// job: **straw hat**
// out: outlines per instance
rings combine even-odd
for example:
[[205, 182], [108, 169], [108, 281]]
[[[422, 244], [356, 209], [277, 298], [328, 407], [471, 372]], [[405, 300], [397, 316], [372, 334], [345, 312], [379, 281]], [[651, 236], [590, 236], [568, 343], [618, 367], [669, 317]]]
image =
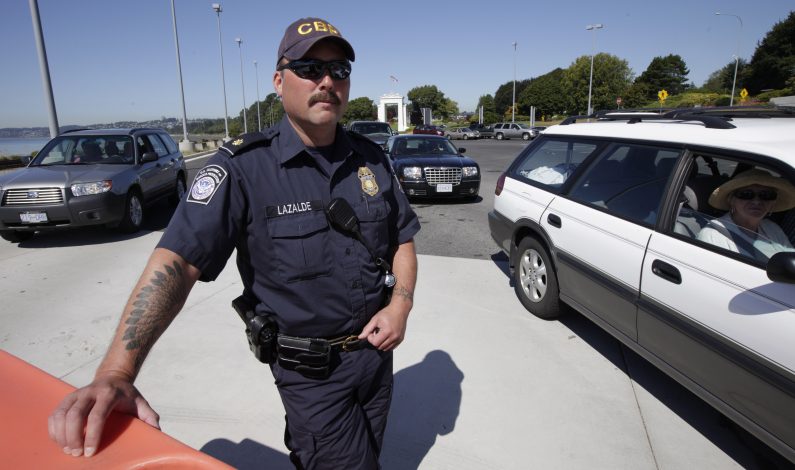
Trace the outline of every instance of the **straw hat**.
[[753, 185], [758, 185], [775, 188], [777, 192], [777, 198], [771, 210], [773, 212], [784, 211], [795, 207], [795, 186], [783, 178], [772, 176], [769, 172], [759, 169], [753, 169], [741, 173], [717, 188], [713, 191], [709, 198], [709, 204], [717, 209], [726, 210], [730, 210], [729, 200], [729, 196], [737, 189]]

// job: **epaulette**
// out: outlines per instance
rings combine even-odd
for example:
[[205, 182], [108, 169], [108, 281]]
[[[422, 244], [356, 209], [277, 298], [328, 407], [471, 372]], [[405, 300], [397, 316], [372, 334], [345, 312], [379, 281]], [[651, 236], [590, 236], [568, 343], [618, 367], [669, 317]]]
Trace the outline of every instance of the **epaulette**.
[[245, 133], [225, 143], [225, 144], [218, 149], [223, 151], [231, 157], [233, 157], [242, 153], [246, 150], [258, 145], [270, 145], [270, 141], [278, 134], [278, 130], [274, 128], [269, 128], [259, 132]]

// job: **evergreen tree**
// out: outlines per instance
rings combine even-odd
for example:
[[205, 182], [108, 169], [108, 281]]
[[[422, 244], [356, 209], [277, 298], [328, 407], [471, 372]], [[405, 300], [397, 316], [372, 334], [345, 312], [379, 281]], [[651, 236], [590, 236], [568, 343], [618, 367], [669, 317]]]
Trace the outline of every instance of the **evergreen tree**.
[[776, 24], [759, 44], [751, 59], [748, 75], [742, 86], [738, 83], [738, 90], [745, 86], [751, 94], [756, 94], [765, 89], [782, 89], [787, 87], [787, 81], [795, 77], [795, 12], [790, 12], [787, 19]]
[[662, 57], [658, 56], [653, 59], [647, 68], [634, 82], [647, 83], [651, 94], [646, 97], [650, 99], [655, 99], [658, 92], [664, 89], [671, 95], [680, 94], [688, 88], [688, 80], [687, 76], [689, 71], [683, 59], [678, 55], [669, 54], [668, 56]]

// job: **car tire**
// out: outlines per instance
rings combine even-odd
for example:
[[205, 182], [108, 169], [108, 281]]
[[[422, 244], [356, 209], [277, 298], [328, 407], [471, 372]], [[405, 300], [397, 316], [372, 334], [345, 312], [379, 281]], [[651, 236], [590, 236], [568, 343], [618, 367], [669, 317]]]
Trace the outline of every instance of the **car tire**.
[[520, 242], [513, 261], [514, 271], [514, 289], [520, 301], [529, 312], [542, 319], [553, 319], [558, 317], [560, 312], [559, 289], [556, 274], [547, 249], [536, 239], [532, 237], [526, 237]]
[[186, 184], [182, 176], [178, 176], [176, 182], [175, 189], [171, 197], [171, 201], [174, 205], [178, 205], [179, 203], [184, 197], [186, 190]]
[[465, 133], [463, 136], [463, 140], [468, 140], [468, 137]]
[[34, 235], [35, 231], [0, 231], [0, 237], [7, 241], [14, 243], [18, 243], [26, 241], [31, 239]]
[[448, 140], [452, 140], [453, 139], [451, 135], [450, 134], [446, 134], [446, 136], [445, 136]]
[[531, 139], [531, 135], [528, 133], [523, 133], [522, 135], [522, 139], [526, 141], [530, 140]]
[[138, 191], [133, 189], [129, 191], [125, 203], [125, 209], [123, 217], [118, 227], [118, 230], [124, 233], [134, 233], [141, 229], [143, 218], [143, 206], [140, 194]]
[[502, 140], [504, 139], [504, 135], [501, 133], [497, 133], [495, 136], [496, 139], [498, 140]]

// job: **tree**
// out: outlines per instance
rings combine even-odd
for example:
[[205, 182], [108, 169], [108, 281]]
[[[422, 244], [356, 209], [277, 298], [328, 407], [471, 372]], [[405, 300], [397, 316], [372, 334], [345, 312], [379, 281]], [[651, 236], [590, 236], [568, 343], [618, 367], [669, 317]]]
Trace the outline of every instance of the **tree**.
[[[632, 82], [632, 72], [627, 61], [606, 53], [600, 53], [594, 56], [592, 99], [592, 105], [594, 109], [615, 109], [615, 98], [624, 95]], [[568, 113], [583, 113], [587, 111], [591, 56], [580, 56], [563, 73], [562, 85], [568, 104], [567, 109]]]
[[[717, 93], [730, 93], [734, 77], [735, 61], [731, 61], [720, 69], [712, 72], [701, 88], [705, 91]], [[740, 58], [737, 69], [737, 87], [746, 80], [742, 77], [746, 77], [749, 70], [747, 61]]]
[[547, 115], [564, 114], [567, 109], [567, 102], [562, 83], [564, 69], [557, 68], [552, 71], [544, 75], [531, 79], [520, 95], [517, 98], [518, 109], [529, 115], [531, 105], [535, 106], [537, 116], [542, 115]]
[[484, 113], [489, 112], [495, 112], [495, 105], [494, 98], [491, 94], [481, 95], [478, 101], [477, 108], [483, 107]]
[[440, 113], [440, 112], [445, 104], [445, 98], [444, 93], [439, 90], [435, 85], [424, 85], [410, 89], [407, 94], [408, 99], [411, 101], [414, 108], [414, 112], [419, 113], [421, 108], [430, 108], [434, 114]]
[[689, 71], [683, 59], [678, 55], [669, 54], [668, 56], [662, 57], [658, 56], [653, 59], [647, 68], [635, 81], [636, 82], [649, 84], [652, 95], [646, 97], [653, 100], [656, 96], [658, 91], [665, 89], [671, 95], [679, 94], [688, 88], [688, 81], [687, 76]]
[[[495, 108], [495, 113], [502, 115], [510, 111], [510, 109], [513, 104], [513, 88], [514, 82], [510, 81], [499, 87], [494, 96]], [[518, 81], [516, 81], [516, 99], [518, 104], [518, 99], [526, 86], [530, 83], [529, 79]]]
[[[750, 69], [744, 84], [751, 94], [756, 94], [765, 89], [781, 89], [787, 87], [787, 81], [795, 76], [795, 12], [791, 12], [786, 20], [776, 23], [758, 46], [752, 57], [750, 64]], [[738, 82], [738, 89], [742, 88]]]
[[439, 113], [442, 118], [446, 120], [451, 116], [456, 116], [459, 112], [458, 104], [453, 100], [448, 98], [444, 98], [442, 105], [440, 106]]
[[342, 118], [343, 122], [347, 123], [358, 120], [372, 120], [376, 119], [376, 107], [373, 101], [366, 97], [360, 97], [349, 101], [347, 109]]

